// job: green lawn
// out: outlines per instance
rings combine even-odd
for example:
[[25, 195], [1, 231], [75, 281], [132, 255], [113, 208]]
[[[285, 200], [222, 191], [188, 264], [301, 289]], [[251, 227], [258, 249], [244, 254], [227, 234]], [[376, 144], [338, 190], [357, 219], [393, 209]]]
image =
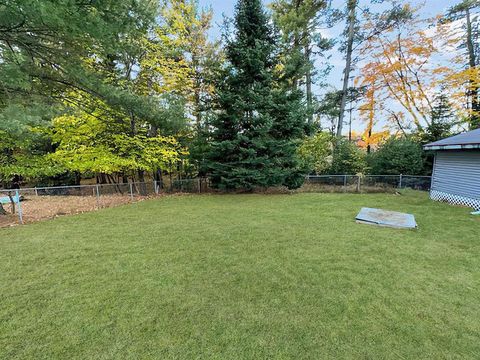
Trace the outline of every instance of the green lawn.
[[[480, 219], [469, 215], [469, 210], [429, 201], [426, 193], [405, 192], [402, 196], [378, 194], [338, 194], [175, 196], [8, 229], [0, 229], [0, 358], [71, 359], [171, 359], [443, 359], [478, 359], [480, 355]], [[362, 205], [415, 213], [419, 230], [397, 230], [355, 224], [354, 217]]]

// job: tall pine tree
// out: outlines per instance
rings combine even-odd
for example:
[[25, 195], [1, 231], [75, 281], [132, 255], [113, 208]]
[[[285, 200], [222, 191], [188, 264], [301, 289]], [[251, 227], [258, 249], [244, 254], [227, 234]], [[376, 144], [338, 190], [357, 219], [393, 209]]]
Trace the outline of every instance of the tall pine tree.
[[294, 75], [281, 70], [290, 68], [281, 62], [276, 45], [276, 37], [269, 24], [269, 18], [263, 8], [260, 0], [239, 0], [236, 7], [234, 36], [226, 44], [227, 65], [217, 87], [218, 116], [212, 123], [212, 143], [207, 163], [208, 170], [213, 186], [224, 190], [241, 189], [250, 190], [256, 187], [266, 187], [284, 185], [290, 188], [299, 187], [303, 181], [303, 173], [299, 168], [296, 153], [297, 144], [304, 132], [305, 112], [301, 102], [301, 93], [287, 85]]

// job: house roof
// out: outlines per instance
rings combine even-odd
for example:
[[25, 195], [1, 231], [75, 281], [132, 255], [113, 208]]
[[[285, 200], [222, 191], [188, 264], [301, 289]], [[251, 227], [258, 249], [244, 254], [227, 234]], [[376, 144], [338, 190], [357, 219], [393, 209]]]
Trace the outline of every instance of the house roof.
[[434, 142], [424, 145], [424, 150], [444, 150], [467, 149], [480, 149], [480, 129], [476, 129], [471, 131], [463, 133], [450, 137]]

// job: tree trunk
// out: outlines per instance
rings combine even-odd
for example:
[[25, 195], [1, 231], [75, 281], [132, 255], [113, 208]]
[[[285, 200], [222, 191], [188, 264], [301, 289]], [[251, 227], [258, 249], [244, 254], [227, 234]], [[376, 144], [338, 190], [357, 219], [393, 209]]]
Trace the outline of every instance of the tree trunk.
[[344, 119], [348, 93], [348, 87], [350, 74], [351, 70], [352, 60], [353, 45], [355, 25], [356, 15], [356, 8], [358, 0], [349, 0], [348, 3], [349, 14], [348, 17], [348, 35], [347, 39], [346, 62], [343, 83], [341, 104], [340, 105], [340, 109], [339, 122], [337, 128], [337, 137], [342, 137], [343, 123]]
[[[297, 31], [296, 30], [294, 34], [293, 45], [293, 51], [299, 51], [300, 49], [300, 42], [299, 35]], [[292, 86], [293, 90], [297, 90], [299, 81], [298, 71], [296, 71], [294, 76], [292, 80], [293, 80]], [[299, 0], [295, 2], [295, 12], [297, 13], [302, 0]]]
[[107, 179], [105, 173], [99, 173], [97, 176], [97, 184], [107, 184]]
[[305, 47], [305, 61], [307, 65], [306, 72], [306, 97], [308, 112], [308, 124], [312, 126], [313, 120], [313, 106], [312, 83], [311, 66], [310, 59], [311, 49], [308, 43]]
[[173, 191], [173, 166], [170, 162], [169, 181], [170, 179], [170, 191]]
[[156, 125], [151, 124], [148, 131], [147, 136], [150, 137], [154, 137], [158, 135], [158, 129]]
[[157, 184], [157, 186], [161, 189], [165, 188], [164, 187], [163, 180], [163, 176], [162, 171], [161, 169], [157, 169], [154, 174], [154, 179], [156, 180]]
[[107, 173], [107, 177], [108, 179], [110, 184], [114, 184], [115, 186], [116, 191], [123, 195], [123, 192], [115, 179], [112, 175], [108, 174]]
[[143, 170], [139, 170], [137, 171], [139, 183], [139, 191], [140, 195], [145, 196], [147, 195], [147, 190], [145, 182], [144, 172]]
[[[472, 113], [470, 119], [470, 128], [475, 129], [480, 127], [480, 98], [479, 89], [474, 79], [470, 79], [470, 86], [469, 93], [471, 104], [471, 109]], [[476, 67], [476, 60], [474, 43], [472, 29], [472, 25], [470, 11], [467, 7], [466, 12], [467, 38], [466, 42], [469, 59], [469, 67], [472, 69]]]
[[370, 127], [368, 131], [368, 139], [367, 150], [367, 154], [370, 154], [371, 152], [371, 145], [370, 141], [372, 134], [372, 127]]
[[[14, 198], [11, 193], [10, 191], [8, 194], [9, 200], [10, 198], [11, 212], [13, 214], [15, 214], [16, 210]], [[20, 199], [17, 200], [20, 201]]]
[[7, 213], [2, 204], [0, 202], [0, 215], [7, 215]]
[[354, 108], [350, 107], [349, 112], [349, 141], [352, 141], [352, 113], [353, 109]]
[[75, 185], [80, 185], [81, 181], [81, 174], [79, 172], [75, 172], [74, 175], [75, 179], [74, 182], [75, 180]]
[[193, 114], [195, 118], [197, 129], [197, 133], [201, 132], [202, 122], [202, 107], [201, 84], [201, 78], [202, 74], [198, 67], [198, 61], [197, 56], [192, 56], [192, 63], [195, 70], [195, 76], [194, 80], [195, 84], [194, 92], [193, 105]]

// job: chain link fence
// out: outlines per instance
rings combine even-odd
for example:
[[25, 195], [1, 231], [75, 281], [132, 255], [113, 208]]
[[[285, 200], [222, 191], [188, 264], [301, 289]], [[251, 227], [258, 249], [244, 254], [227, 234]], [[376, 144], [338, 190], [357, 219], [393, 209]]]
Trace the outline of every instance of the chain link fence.
[[306, 181], [300, 191], [313, 192], [392, 192], [398, 189], [410, 188], [417, 190], [427, 191], [430, 189], [431, 177], [427, 176], [401, 175], [311, 175], [306, 177]]
[[0, 226], [7, 226], [14, 223], [24, 223], [49, 218], [53, 218], [62, 215], [86, 212], [98, 209], [120, 205], [158, 195], [160, 190], [157, 182], [144, 182], [140, 183], [110, 184], [64, 186], [25, 188], [14, 190], [0, 190], [0, 201], [6, 214], [0, 215]]
[[[51, 218], [63, 215], [87, 212], [102, 208], [112, 207], [166, 194], [181, 193], [201, 193], [214, 192], [207, 178], [194, 178], [192, 179], [177, 179], [163, 185], [158, 181], [115, 184], [102, 184], [27, 188], [8, 190], [0, 190], [0, 200], [4, 214], [0, 214], [0, 226], [5, 226]], [[400, 188], [410, 188], [418, 190], [429, 190], [431, 177], [427, 176], [395, 175], [368, 175], [364, 176], [350, 175], [321, 175], [317, 176], [307, 176], [303, 187], [297, 191], [302, 192], [393, 192]]]

